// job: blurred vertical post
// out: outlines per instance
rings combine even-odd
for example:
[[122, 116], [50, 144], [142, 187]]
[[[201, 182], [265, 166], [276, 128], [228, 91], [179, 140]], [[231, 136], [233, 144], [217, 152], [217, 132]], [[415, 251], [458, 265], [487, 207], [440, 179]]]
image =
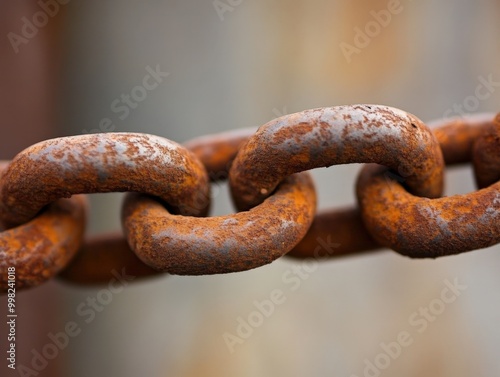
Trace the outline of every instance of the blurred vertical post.
[[[47, 2], [39, 2], [24, 0], [2, 1], [0, 7], [0, 159], [10, 159], [23, 149], [39, 141], [56, 136], [58, 113], [57, 87], [60, 58], [60, 46], [59, 39], [64, 5], [47, 7]], [[42, 362], [38, 365], [42, 370], [32, 369], [33, 350], [40, 352], [49, 341], [47, 334], [54, 330], [57, 314], [61, 310], [53, 283], [49, 283], [41, 287], [25, 292], [17, 292], [16, 297], [17, 324], [16, 329], [16, 370], [8, 369], [6, 357], [2, 357], [0, 372], [1, 376], [19, 375], [21, 363], [35, 371], [38, 376], [59, 376], [61, 358], [52, 359], [42, 368]], [[2, 319], [0, 327], [0, 349], [2, 356], [7, 354], [7, 323]], [[5, 319], [7, 307], [7, 299], [3, 295], [0, 299], [0, 312]]]

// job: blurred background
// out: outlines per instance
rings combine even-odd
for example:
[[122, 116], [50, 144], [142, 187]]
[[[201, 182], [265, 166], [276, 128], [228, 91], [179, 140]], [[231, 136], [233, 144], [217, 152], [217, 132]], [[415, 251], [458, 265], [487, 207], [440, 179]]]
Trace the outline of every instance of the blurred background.
[[[498, 111], [500, 84], [490, 86], [481, 100], [476, 97], [476, 88], [485, 81], [500, 83], [499, 2], [494, 0], [393, 1], [319, 0], [304, 1], [222, 0], [218, 1], [128, 0], [45, 0], [5, 2], [0, 5], [0, 110], [0, 158], [9, 159], [27, 146], [47, 138], [113, 130], [151, 133], [182, 142], [201, 135], [243, 127], [256, 127], [280, 115], [317, 107], [359, 103], [385, 104], [409, 111], [425, 121], [460, 115], [460, 107], [466, 112]], [[54, 281], [18, 295], [18, 364], [30, 366], [34, 353], [50, 341], [47, 334], [61, 332], [70, 320], [81, 324], [82, 331], [43, 370], [21, 375], [56, 376], [297, 376], [498, 376], [500, 336], [499, 246], [438, 260], [410, 260], [388, 250], [365, 255], [323, 262], [292, 286], [282, 279], [303, 262], [284, 258], [268, 266], [242, 273], [207, 277], [157, 277], [129, 285], [87, 324], [76, 311], [81, 303], [97, 295], [101, 287], [81, 288]], [[354, 204], [354, 185], [359, 164], [314, 171], [321, 208]], [[275, 288], [281, 290], [287, 299], [245, 339], [230, 351], [223, 334], [237, 334], [238, 317], [246, 319], [256, 308], [254, 302], [268, 299]], [[120, 194], [92, 195], [89, 235], [119, 229]], [[412, 315], [440, 297], [448, 279], [468, 287], [420, 332], [411, 322]], [[447, 171], [447, 195], [475, 190], [469, 166]], [[142, 100], [126, 104], [121, 95], [130, 95], [148, 73], [148, 68], [166, 73]], [[401, 332], [409, 333], [413, 341], [382, 369], [384, 345], [396, 341]], [[232, 212], [225, 184], [214, 198], [214, 216]], [[7, 343], [2, 334], [0, 350], [5, 355]], [[2, 296], [2, 314], [7, 304]]]

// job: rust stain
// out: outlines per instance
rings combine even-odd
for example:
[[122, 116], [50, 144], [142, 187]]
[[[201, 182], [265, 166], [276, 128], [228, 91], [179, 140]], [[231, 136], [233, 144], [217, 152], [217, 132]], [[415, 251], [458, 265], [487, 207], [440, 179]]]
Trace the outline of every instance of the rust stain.
[[227, 216], [200, 218], [172, 215], [157, 201], [150, 197], [138, 194], [128, 194], [123, 207], [122, 221], [126, 237], [131, 247], [143, 262], [156, 269], [174, 274], [191, 275], [224, 273], [248, 270], [267, 264], [287, 253], [303, 238], [312, 222], [316, 206], [316, 196], [312, 181], [307, 173], [294, 174], [280, 184], [275, 193], [258, 206], [250, 210]]
[[[52, 278], [66, 266], [76, 253], [83, 241], [86, 220], [87, 202], [84, 196], [79, 195], [69, 199], [61, 199], [51, 204], [46, 208], [35, 218], [27, 223], [11, 229], [0, 232], [0, 290], [5, 293], [8, 288], [7, 271], [9, 267], [16, 267], [16, 289], [22, 289], [36, 286]], [[7, 164], [1, 163], [0, 170], [4, 170]]]
[[0, 187], [0, 222], [7, 227], [19, 225], [31, 219], [46, 205], [60, 198], [67, 198], [74, 194], [89, 193], [124, 192], [131, 191], [149, 194], [160, 198], [171, 205], [176, 212], [186, 215], [200, 216], [207, 213], [209, 204], [209, 185], [207, 173], [199, 160], [190, 152], [180, 145], [161, 137], [146, 134], [126, 133], [109, 133], [74, 136], [48, 140], [34, 145], [19, 153], [12, 161], [3, 175]]
[[437, 197], [441, 195], [443, 184], [443, 158], [438, 143], [428, 128], [416, 117], [403, 111], [385, 106], [373, 105], [352, 105], [308, 110], [276, 119], [261, 127], [242, 148], [236, 157], [231, 167], [229, 180], [233, 199], [239, 209], [246, 210], [262, 202], [284, 178], [294, 173], [311, 169], [339, 164], [373, 162], [388, 166], [396, 172], [400, 171], [402, 166], [411, 167], [411, 172], [405, 177], [407, 184], [411, 191], [420, 196]]
[[[122, 212], [122, 221], [127, 239], [131, 247], [143, 262], [156, 269], [174, 274], [190, 275], [223, 273], [247, 270], [267, 264], [287, 253], [304, 237], [312, 222], [316, 206], [316, 193], [310, 176], [306, 173], [291, 175], [278, 186], [275, 193], [258, 206], [248, 211], [240, 212], [233, 215], [205, 218], [172, 215], [158, 201], [144, 195], [134, 194], [127, 195]], [[254, 131], [253, 128], [240, 131], [209, 136], [185, 143], [205, 164], [210, 176], [215, 180], [225, 179], [232, 160]]]
[[[491, 175], [485, 180], [490, 183], [489, 187], [472, 193], [434, 199], [416, 197], [407, 191], [395, 180], [387, 179], [386, 168], [374, 165], [366, 165], [358, 176], [357, 189], [358, 202], [361, 208], [365, 225], [375, 240], [382, 245], [391, 248], [404, 255], [416, 258], [435, 258], [487, 247], [500, 242], [500, 182], [491, 184]], [[492, 114], [444, 122], [434, 131], [449, 164], [466, 162], [479, 153], [477, 148], [488, 148], [490, 141], [498, 154], [497, 137], [497, 130], [492, 128], [494, 123]], [[500, 166], [496, 160], [495, 172], [500, 171]], [[487, 143], [475, 148], [475, 142]]]
[[486, 187], [500, 180], [500, 112], [494, 118], [488, 125], [484, 132], [477, 138], [474, 145], [472, 158], [477, 186], [480, 188]]

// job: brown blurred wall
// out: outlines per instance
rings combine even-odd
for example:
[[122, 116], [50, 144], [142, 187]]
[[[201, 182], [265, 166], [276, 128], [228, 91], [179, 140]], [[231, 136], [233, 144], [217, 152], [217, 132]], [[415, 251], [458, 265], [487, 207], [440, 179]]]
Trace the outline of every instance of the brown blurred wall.
[[[0, 128], [0, 159], [10, 159], [23, 149], [39, 141], [56, 136], [58, 117], [58, 106], [57, 93], [60, 65], [59, 32], [62, 25], [63, 6], [53, 17], [47, 17], [47, 24], [39, 28], [35, 35], [14, 47], [9, 38], [9, 32], [22, 36], [23, 18], [30, 20], [42, 8], [34, 1], [15, 0], [17, 1], [1, 1], [0, 6], [0, 110], [1, 117]], [[54, 283], [49, 283], [34, 291], [18, 292], [16, 296], [17, 323], [16, 330], [16, 365], [30, 365], [32, 357], [32, 349], [41, 349], [47, 341], [47, 334], [53, 330], [57, 315], [61, 310], [57, 293]], [[3, 295], [0, 299], [0, 312], [2, 316], [0, 323], [0, 352], [2, 356], [0, 364], [0, 376], [18, 375], [19, 370], [13, 371], [7, 368], [7, 362], [3, 356], [7, 351], [7, 327], [4, 320], [7, 308], [7, 298]], [[38, 376], [59, 376], [60, 362], [56, 359], [47, 366]]]

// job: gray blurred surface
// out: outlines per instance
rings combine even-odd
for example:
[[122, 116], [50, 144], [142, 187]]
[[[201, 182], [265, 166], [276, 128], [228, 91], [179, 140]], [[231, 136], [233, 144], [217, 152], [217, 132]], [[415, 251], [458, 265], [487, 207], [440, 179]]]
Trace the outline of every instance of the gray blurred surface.
[[[196, 136], [241, 127], [258, 126], [279, 115], [316, 107], [355, 103], [388, 104], [411, 112], [425, 121], [442, 117], [446, 110], [473, 94], [479, 77], [491, 75], [500, 82], [498, 1], [402, 1], [403, 11], [348, 64], [339, 46], [342, 41], [352, 43], [356, 26], [362, 27], [371, 20], [370, 11], [387, 8], [387, 1], [244, 1], [220, 19], [211, 1], [73, 1], [68, 7], [71, 19], [68, 25], [64, 91], [65, 123], [64, 134], [76, 134], [98, 127], [102, 118], [111, 117], [117, 131], [137, 131], [161, 135], [180, 142]], [[282, 279], [296, 262], [284, 259], [254, 271], [215, 277], [163, 277], [126, 287], [82, 332], [64, 352], [68, 376], [175, 376], [336, 375], [340, 376], [363, 375], [365, 359], [372, 360], [381, 352], [380, 343], [394, 341], [401, 330], [412, 333], [415, 341], [383, 372], [382, 376], [494, 376], [500, 373], [497, 351], [500, 345], [498, 276], [499, 248], [495, 248], [434, 261], [413, 261], [389, 252], [322, 263], [294, 292]], [[359, 165], [335, 167], [315, 171], [320, 208], [354, 203], [354, 184]], [[221, 334], [235, 331], [238, 316], [245, 317], [254, 310], [253, 301], [267, 299], [273, 289], [282, 289], [287, 300], [240, 346], [230, 355]], [[409, 315], [439, 296], [445, 279], [458, 279], [469, 288], [419, 335], [408, 322]], [[121, 121], [109, 105], [142, 82], [147, 66], [157, 66], [171, 74]], [[119, 228], [119, 194], [93, 197], [91, 228], [94, 233]], [[97, 295], [98, 289], [77, 289], [61, 286], [67, 311], [64, 322], [76, 318], [75, 309], [88, 296]], [[474, 191], [469, 168], [449, 173], [449, 193]], [[474, 111], [498, 111], [499, 92], [495, 92]], [[231, 212], [225, 192], [216, 197], [216, 214]]]

